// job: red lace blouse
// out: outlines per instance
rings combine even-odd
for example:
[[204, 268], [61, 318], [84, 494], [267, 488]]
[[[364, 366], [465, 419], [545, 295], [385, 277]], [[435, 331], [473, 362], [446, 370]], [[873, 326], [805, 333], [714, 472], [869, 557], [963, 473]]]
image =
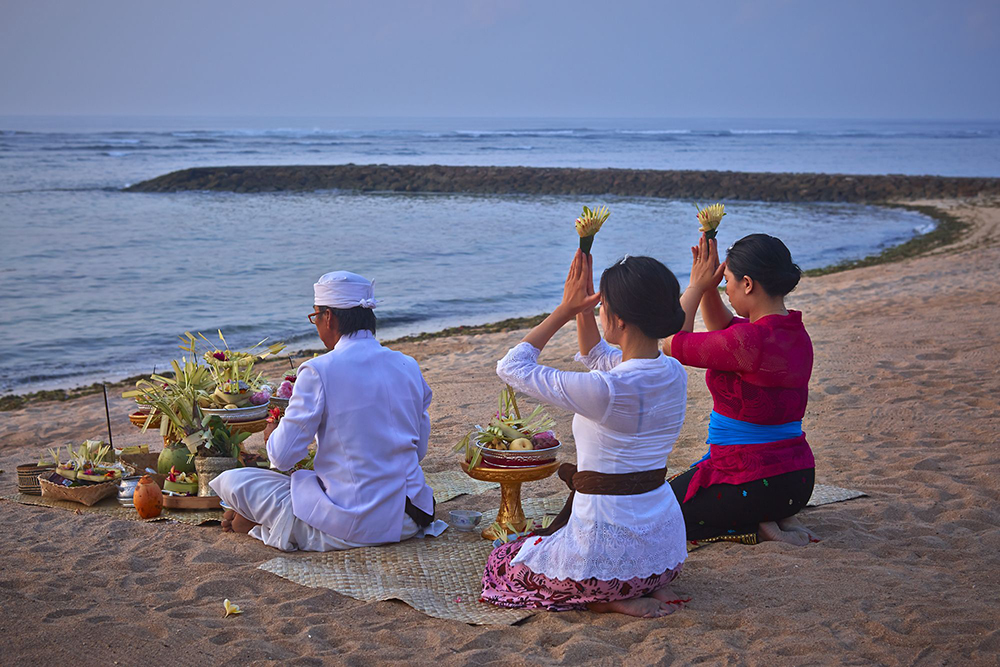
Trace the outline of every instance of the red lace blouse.
[[[743, 318], [734, 317], [729, 326], [722, 330], [700, 333], [679, 332], [671, 341], [670, 354], [684, 365], [707, 368], [706, 381], [714, 402], [714, 410], [724, 416], [755, 424], [774, 425], [802, 420], [807, 405], [809, 380], [813, 362], [813, 351], [811, 341], [802, 323], [801, 311], [790, 310], [787, 316], [768, 315], [752, 323]], [[685, 501], [694, 496], [698, 489], [718, 483], [738, 484], [788, 472], [814, 467], [814, 458], [803, 433], [799, 438], [764, 444], [710, 446], [710, 457], [697, 464], [698, 471], [689, 484]]]
[[752, 323], [743, 318], [735, 317], [726, 329], [701, 333], [680, 332], [672, 338], [670, 354], [684, 365], [708, 369], [706, 381], [714, 403], [714, 410], [724, 416], [755, 424], [772, 425], [802, 420], [808, 397], [808, 385], [813, 363], [813, 351], [811, 341], [803, 325], [801, 311], [790, 310], [788, 316], [768, 315]]

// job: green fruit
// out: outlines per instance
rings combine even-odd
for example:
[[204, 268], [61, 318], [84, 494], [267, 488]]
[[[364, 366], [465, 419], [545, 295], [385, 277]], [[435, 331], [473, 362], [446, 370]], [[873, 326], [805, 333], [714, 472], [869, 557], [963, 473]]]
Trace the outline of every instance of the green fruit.
[[188, 460], [190, 453], [186, 447], [182, 445], [171, 445], [164, 448], [158, 457], [157, 470], [159, 474], [168, 474], [173, 466], [179, 472], [194, 472], [195, 468], [194, 459]]

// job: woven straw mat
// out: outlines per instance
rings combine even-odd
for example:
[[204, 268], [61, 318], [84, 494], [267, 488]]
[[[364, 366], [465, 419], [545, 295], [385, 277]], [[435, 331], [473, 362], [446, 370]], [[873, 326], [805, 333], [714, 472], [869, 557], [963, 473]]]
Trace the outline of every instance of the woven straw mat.
[[[330, 589], [359, 600], [374, 601], [397, 599], [433, 617], [480, 625], [511, 625], [533, 614], [535, 610], [505, 609], [478, 601], [484, 564], [492, 548], [491, 543], [480, 537], [479, 530], [493, 522], [496, 516], [496, 509], [484, 514], [481, 524], [472, 533], [463, 533], [452, 528], [437, 538], [412, 539], [398, 544], [322, 553], [294, 553], [271, 559], [258, 567], [306, 587]], [[864, 496], [861, 492], [828, 485], [816, 484], [809, 506], [818, 506]], [[561, 494], [542, 499], [530, 498], [523, 501], [524, 514], [531, 519], [557, 513], [565, 503], [565, 496]]]
[[[308, 587], [330, 589], [359, 600], [370, 601], [397, 599], [430, 616], [479, 625], [511, 625], [532, 615], [534, 610], [501, 608], [479, 601], [483, 568], [493, 545], [479, 535], [479, 530], [495, 521], [496, 509], [484, 514], [481, 525], [472, 532], [461, 532], [451, 528], [437, 538], [413, 539], [397, 544], [322, 553], [295, 553], [275, 558], [260, 565], [261, 569]], [[565, 501], [564, 495], [541, 499], [525, 499], [522, 504], [526, 516], [533, 518], [558, 512]]]
[[812, 495], [806, 507], [815, 507], [844, 501], [867, 496], [863, 492], [825, 484], [815, 484]]
[[105, 499], [90, 507], [72, 501], [58, 500], [51, 498], [17, 493], [0, 497], [0, 499], [11, 501], [26, 505], [50, 507], [83, 513], [92, 513], [104, 515], [117, 519], [152, 522], [157, 521], [171, 520], [197, 526], [214, 522], [220, 522], [222, 517], [222, 510], [173, 510], [164, 508], [159, 516], [147, 520], [141, 519], [134, 508], [121, 506], [114, 497]]
[[499, 488], [498, 483], [480, 481], [473, 479], [461, 470], [450, 470], [433, 473], [425, 473], [425, 479], [427, 483], [433, 490], [435, 501], [440, 504], [459, 496], [468, 494], [473, 495]]

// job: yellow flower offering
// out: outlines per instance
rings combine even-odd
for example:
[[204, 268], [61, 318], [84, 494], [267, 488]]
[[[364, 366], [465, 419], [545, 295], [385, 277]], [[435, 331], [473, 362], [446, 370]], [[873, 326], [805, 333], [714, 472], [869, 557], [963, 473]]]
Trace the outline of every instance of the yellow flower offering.
[[702, 208], [698, 207], [699, 209], [697, 216], [698, 220], [701, 225], [699, 231], [704, 232], [707, 239], [711, 239], [715, 238], [719, 224], [725, 214], [724, 205], [720, 203]]
[[610, 214], [606, 206], [598, 209], [591, 209], [584, 205], [582, 215], [576, 219], [576, 229], [580, 238], [580, 249], [585, 253], [589, 254], [592, 246], [594, 236], [600, 229]]
[[225, 599], [224, 602], [225, 613], [225, 617], [241, 614], [242, 612], [238, 605], [231, 603], [229, 599]]

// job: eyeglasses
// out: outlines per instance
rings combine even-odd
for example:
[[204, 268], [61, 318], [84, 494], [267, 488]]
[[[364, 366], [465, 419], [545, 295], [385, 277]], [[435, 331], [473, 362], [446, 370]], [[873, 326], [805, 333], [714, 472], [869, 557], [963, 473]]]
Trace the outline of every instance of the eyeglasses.
[[317, 320], [315, 318], [323, 314], [327, 309], [322, 309], [324, 310], [315, 311], [309, 314], [308, 318], [311, 323], [315, 325]]

